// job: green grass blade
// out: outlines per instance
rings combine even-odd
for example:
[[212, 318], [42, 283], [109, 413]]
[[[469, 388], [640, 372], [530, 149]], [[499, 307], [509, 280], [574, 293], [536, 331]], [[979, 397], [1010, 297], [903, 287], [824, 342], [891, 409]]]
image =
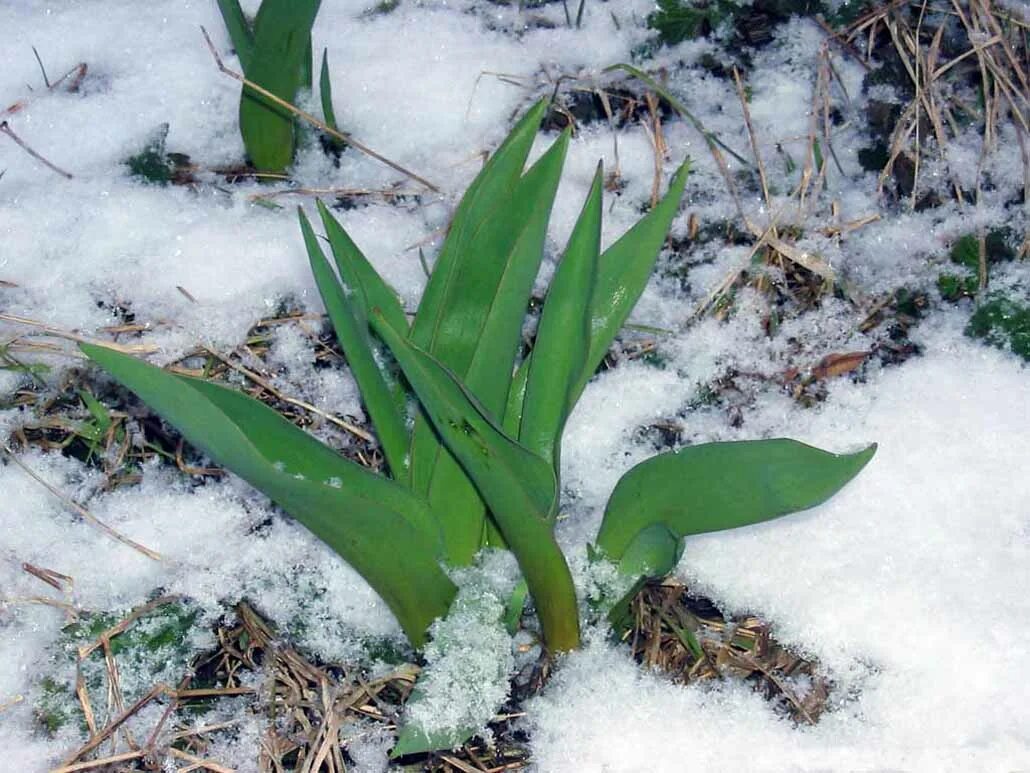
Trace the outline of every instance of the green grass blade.
[[[254, 24], [253, 47], [247, 77], [283, 100], [293, 103], [305, 79], [305, 57], [310, 58], [310, 34], [321, 0], [263, 0]], [[241, 98], [239, 116], [240, 128], [246, 150], [252, 164], [261, 171], [281, 174], [292, 161], [296, 144], [295, 117], [283, 108], [245, 86]]]
[[[525, 312], [542, 257], [548, 221], [567, 147], [568, 135], [564, 133], [524, 175], [502, 208], [484, 219], [460, 260], [445, 293], [439, 297], [444, 306], [437, 318], [438, 324], [426, 348], [458, 376], [490, 413], [500, 415], [505, 405]], [[444, 514], [443, 527], [450, 561], [459, 565], [468, 563], [484, 542], [485, 514], [483, 503], [460, 466], [440, 444], [440, 440], [425, 416], [417, 416], [413, 432], [411, 463], [413, 490], [425, 493], [435, 511]], [[424, 306], [419, 311], [411, 335], [416, 344]], [[436, 281], [438, 267], [429, 283]]]
[[367, 312], [351, 299], [361, 295], [361, 291], [345, 281], [341, 285], [327, 260], [303, 210], [298, 208], [299, 219], [312, 270], [318, 289], [352, 373], [358, 385], [363, 401], [374, 426], [392, 475], [397, 480], [407, 480], [407, 458], [410, 440], [403, 413], [398, 408], [396, 397], [376, 357], [367, 320]]
[[531, 368], [529, 369], [522, 421], [518, 436], [521, 443], [548, 461], [558, 472], [562, 430], [572, 407], [572, 392], [586, 366], [591, 334], [591, 306], [600, 249], [602, 209], [603, 170], [599, 164], [592, 186], [549, 288], [539, 323]]
[[373, 313], [373, 323], [394, 354], [441, 437], [472, 479], [489, 507], [518, 563], [536, 604], [547, 646], [556, 653], [578, 647], [579, 635], [577, 603], [569, 569], [552, 533], [551, 516], [556, 507], [557, 491], [553, 470], [547, 462], [504, 434], [489, 418], [477, 401], [441, 363], [400, 336]]
[[82, 344], [81, 350], [147, 403], [197, 447], [270, 497], [350, 563], [386, 601], [415, 647], [425, 642], [425, 631], [432, 620], [446, 612], [456, 590], [438, 563], [441, 544], [437, 528], [425, 503], [402, 486], [341, 457], [266, 406], [244, 394], [197, 379], [176, 375], [105, 347]]
[[217, 0], [219, 9], [244, 73], [248, 70], [253, 48], [253, 35], [238, 0]]
[[687, 447], [678, 451], [658, 455], [634, 467], [621, 479], [610, 497], [596, 543], [611, 560], [621, 560], [643, 531], [660, 523], [678, 538], [690, 535], [749, 525], [815, 506], [830, 498], [866, 465], [875, 452], [875, 444], [857, 453], [836, 455], [789, 439], [710, 443]]

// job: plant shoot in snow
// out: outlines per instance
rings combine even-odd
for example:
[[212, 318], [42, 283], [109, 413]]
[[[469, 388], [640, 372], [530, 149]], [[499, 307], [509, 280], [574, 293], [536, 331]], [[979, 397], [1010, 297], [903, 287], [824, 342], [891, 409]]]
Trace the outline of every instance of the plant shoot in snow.
[[[533, 349], [520, 358], [521, 333], [534, 282], [543, 258], [548, 222], [569, 139], [567, 131], [526, 171], [523, 167], [548, 104], [541, 102], [527, 113], [478, 175], [459, 205], [414, 319], [410, 324], [400, 302], [324, 205], [318, 207], [332, 252], [335, 271], [302, 211], [300, 223], [316, 282], [379, 439], [390, 475], [379, 475], [340, 456], [256, 400], [234, 390], [167, 372], [104, 347], [82, 345], [83, 351], [175, 425], [193, 444], [258, 488], [327, 543], [367, 579], [393, 611], [413, 646], [423, 647], [432, 621], [447, 614], [457, 590], [444, 567], [466, 567], [483, 547], [507, 548], [514, 555], [538, 616], [544, 645], [553, 653], [575, 649], [580, 643], [580, 619], [570, 570], [553, 534], [558, 508], [561, 438], [566, 420], [645, 287], [678, 206], [689, 169], [678, 169], [663, 200], [606, 251], [600, 249], [602, 173], [598, 170], [544, 301]], [[635, 586], [674, 569], [685, 536], [755, 523], [822, 503], [855, 476], [873, 455], [875, 448], [838, 456], [788, 439], [703, 444], [661, 454], [632, 468], [618, 483], [607, 505], [593, 552], [614, 562]], [[395, 753], [454, 745], [474, 729], [437, 736], [403, 734]], [[617, 626], [629, 597], [614, 605], [610, 617]]]

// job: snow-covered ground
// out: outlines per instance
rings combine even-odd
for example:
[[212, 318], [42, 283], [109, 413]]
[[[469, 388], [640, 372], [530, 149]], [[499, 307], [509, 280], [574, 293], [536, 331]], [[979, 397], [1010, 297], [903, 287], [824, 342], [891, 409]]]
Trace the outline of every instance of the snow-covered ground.
[[[954, 240], [981, 225], [1024, 231], [1023, 160], [1010, 124], [983, 168], [993, 178], [978, 207], [946, 204], [914, 212], [888, 205], [856, 158], [866, 130], [861, 66], [836, 52], [834, 98], [843, 113], [827, 183], [806, 219], [787, 198], [804, 164], [822, 32], [812, 21], [793, 20], [754, 56], [748, 78], [751, 117], [773, 189], [771, 207], [745, 186], [741, 206], [764, 229], [771, 213], [808, 229], [797, 249], [822, 255], [848, 292], [768, 328], [768, 299], [750, 288], [737, 289], [729, 316], [695, 316], [695, 309], [733, 272], [751, 265], [751, 246], [712, 242], [664, 258], [632, 321], [659, 330], [655, 359], [627, 359], [591, 382], [567, 429], [563, 458], [568, 514], [558, 536], [573, 554], [595, 533], [606, 497], [622, 472], [654, 451], [652, 423], [678, 422], [682, 441], [789, 436], [838, 452], [876, 441], [879, 453], [856, 481], [823, 507], [762, 526], [689, 540], [678, 573], [693, 586], [729, 610], [750, 611], [773, 623], [778, 640], [818, 660], [835, 681], [839, 705], [812, 728], [794, 727], [747, 687], [729, 681], [686, 689], [645, 671], [595, 631], [526, 710], [534, 763], [539, 771], [820, 770], [1030, 770], [1030, 476], [1030, 378], [1021, 359], [963, 336], [972, 306], [940, 303], [934, 285]], [[123, 162], [167, 122], [167, 146], [209, 169], [241, 162], [236, 82], [218, 72], [199, 30], [202, 24], [233, 64], [215, 0], [7, 2], [0, 5], [0, 109], [23, 102], [0, 120], [72, 179], [64, 179], [0, 135], [0, 311], [101, 339], [127, 308], [163, 363], [200, 344], [227, 352], [284, 302], [321, 312], [292, 208], [306, 197], [284, 196], [275, 210], [252, 200], [277, 186], [225, 182], [206, 172], [197, 188], [149, 186], [131, 178]], [[306, 650], [328, 660], [356, 659], [370, 639], [401, 641], [400, 629], [363, 581], [303, 528], [271, 512], [262, 497], [234, 478], [193, 486], [173, 465], [148, 465], [139, 484], [106, 491], [101, 471], [53, 451], [18, 450], [18, 459], [108, 525], [162, 555], [158, 562], [86, 525], [13, 462], [0, 466], [0, 769], [46, 771], [82, 742], [77, 721], [45, 735], [36, 718], [45, 678], [75, 681], [62, 608], [37, 601], [42, 596], [117, 617], [160, 592], [188, 596], [201, 612], [190, 653], [210, 646], [208, 625], [239, 599], [251, 599]], [[565, 77], [563, 89], [622, 86], [624, 76], [601, 70], [630, 58], [647, 37], [647, 0], [587, 1], [582, 29], [566, 28], [560, 2], [529, 10], [472, 0], [403, 2], [391, 13], [369, 14], [373, 0], [324, 0], [314, 32], [315, 49], [328, 48], [338, 120], [361, 141], [437, 184], [443, 192], [393, 203], [373, 197], [337, 216], [412, 309], [425, 283], [416, 244], [430, 256], [459, 196], [519, 112]], [[903, 286], [929, 293], [930, 312], [908, 332], [920, 353], [895, 366], [872, 356], [855, 378], [825, 381], [825, 398], [808, 408], [778, 385], [789, 368], [812, 369], [827, 355], [883, 347], [883, 329], [862, 325], [877, 302]], [[706, 61], [723, 56], [715, 42], [697, 41], [657, 50], [641, 67], [668, 70], [668, 87], [732, 148], [751, 156], [734, 81], [714, 75]], [[694, 216], [704, 229], [735, 218], [735, 206], [702, 137], [686, 122], [666, 116], [662, 181], [688, 155], [694, 170], [672, 235], [682, 241]], [[282, 325], [270, 351], [280, 388], [323, 409], [361, 418], [360, 398], [346, 374], [314, 367], [314, 344], [296, 325]], [[634, 120], [616, 130], [621, 191], [605, 201], [606, 243], [634, 222], [651, 197], [656, 155], [647, 128]], [[550, 247], [556, 254], [571, 228], [599, 157], [615, 170], [613, 132], [605, 122], [586, 123], [573, 141], [551, 223]], [[306, 189], [419, 189], [392, 170], [350, 150], [336, 168], [313, 142], [299, 156], [292, 179]], [[32, 411], [10, 406], [26, 375], [0, 369], [0, 436], [33, 421]], [[979, 159], [973, 130], [950, 151], [951, 175], [971, 180]], [[43, 87], [34, 45], [53, 80], [83, 61], [88, 73], [75, 94]], [[1016, 261], [992, 267], [992, 288], [1030, 287], [1030, 264]], [[219, 759], [239, 771], [256, 770], [256, 728]], [[51, 365], [45, 381], [56, 390], [76, 358], [19, 351], [19, 359]], [[74, 578], [66, 597], [23, 570], [24, 562]], [[740, 384], [736, 402], [698, 398], [731, 372]], [[833, 201], [837, 225], [881, 215], [836, 240], [822, 234]], [[365, 745], [359, 770], [383, 770], [387, 744]], [[947, 191], [948, 169], [928, 163], [923, 184]], [[0, 346], [37, 329], [0, 321]]]

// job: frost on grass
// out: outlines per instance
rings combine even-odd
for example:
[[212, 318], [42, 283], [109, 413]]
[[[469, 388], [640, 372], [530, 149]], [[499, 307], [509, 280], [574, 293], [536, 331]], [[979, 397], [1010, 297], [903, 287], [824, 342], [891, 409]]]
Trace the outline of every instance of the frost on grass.
[[516, 567], [512, 555], [505, 552], [487, 552], [476, 567], [454, 572], [459, 591], [447, 616], [436, 621], [430, 629], [432, 640], [424, 652], [426, 665], [418, 684], [418, 697], [409, 704], [407, 720], [429, 736], [461, 729], [480, 730], [488, 724], [508, 696], [510, 679], [516, 667], [512, 641], [502, 622], [506, 602], [514, 586]]

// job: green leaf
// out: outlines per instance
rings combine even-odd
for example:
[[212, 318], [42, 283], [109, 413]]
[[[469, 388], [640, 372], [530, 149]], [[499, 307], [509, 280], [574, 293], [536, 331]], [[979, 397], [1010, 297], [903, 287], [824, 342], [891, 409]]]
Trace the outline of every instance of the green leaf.
[[749, 525], [815, 506], [830, 498], [866, 465], [875, 452], [875, 444], [857, 453], [836, 455], [789, 439], [774, 439], [754, 441], [707, 443], [659, 455], [634, 467], [621, 479], [610, 497], [596, 543], [611, 560], [620, 561], [644, 531], [660, 523], [679, 539], [690, 535]]
[[396, 479], [406, 479], [409, 438], [403, 413], [399, 410], [395, 395], [375, 356], [367, 319], [367, 311], [351, 299], [363, 293], [346, 282], [341, 285], [328, 262], [302, 209], [298, 208], [299, 219], [313, 274], [321, 296], [351, 371], [359, 387], [363, 401], [374, 426], [392, 475]]
[[407, 318], [397, 294], [382, 278], [322, 201], [318, 200], [317, 205], [339, 274], [344, 284], [354, 292], [353, 300], [362, 318], [367, 324], [369, 309], [378, 308], [393, 328], [406, 335], [408, 330]]
[[169, 421], [195, 446], [263, 492], [339, 554], [362, 575], [391, 608], [414, 647], [423, 645], [427, 626], [447, 611], [456, 589], [437, 561], [442, 548], [437, 527], [425, 503], [405, 488], [342, 457], [263, 404], [242, 393], [193, 378], [179, 376], [102, 346], [81, 344], [82, 351]]
[[[601, 254], [591, 304], [591, 341], [585, 365], [570, 396], [570, 406], [574, 406], [637, 302], [647, 284], [678, 208], [689, 172], [689, 165], [686, 161], [676, 172], [663, 199], [643, 218]], [[533, 357], [532, 351], [516, 373], [510, 390], [504, 421], [505, 428], [511, 432], [520, 427], [527, 383]]]
[[253, 50], [253, 35], [238, 0], [217, 0], [218, 6], [240, 63], [245, 75], [248, 69]]
[[[334, 130], [339, 131], [332, 100], [332, 89], [327, 58], [327, 49], [324, 49], [321, 65], [319, 83], [320, 99], [325, 123]], [[332, 148], [339, 152], [347, 145], [337, 137], [327, 136], [326, 139]]]
[[619, 331], [625, 323], [647, 285], [678, 209], [689, 172], [689, 162], [684, 162], [675, 173], [663, 198], [650, 212], [601, 254], [592, 308], [592, 331], [590, 349], [585, 370], [574, 393], [574, 400], [578, 400], [584, 387], [600, 364]]
[[96, 423], [97, 428], [102, 436], [112, 427], [113, 421], [106, 407], [102, 404], [87, 390], [79, 389], [78, 393], [84, 404]]
[[[428, 733], [416, 724], [408, 722], [402, 725], [399, 729], [396, 744], [389, 754], [392, 760], [406, 755], [417, 754], [440, 750], [450, 750], [461, 746], [471, 738], [480, 729], [475, 727], [455, 728], [449, 728], [438, 730]], [[417, 686], [408, 701], [409, 706], [418, 702], [422, 698]]]
[[618, 565], [621, 573], [630, 576], [663, 577], [674, 569], [682, 554], [682, 540], [679, 534], [672, 531], [663, 523], [655, 522], [638, 531], [620, 558]]
[[[246, 77], [286, 102], [293, 103], [304, 81], [306, 68], [310, 69], [310, 34], [321, 0], [263, 0], [254, 23], [253, 48]], [[241, 98], [239, 115], [240, 127], [246, 150], [251, 162], [259, 171], [281, 174], [292, 161], [296, 143], [295, 117], [283, 107], [245, 86]]]
[[464, 194], [453, 218], [430, 280], [425, 290], [414, 326], [413, 339], [417, 345], [428, 350], [440, 324], [440, 318], [446, 311], [445, 302], [451, 283], [463, 264], [480, 257], [469, 254], [468, 246], [486, 217], [501, 210], [519, 182], [529, 152], [548, 105], [547, 100], [540, 100], [516, 125], [488, 161]]
[[590, 191], [550, 285], [540, 318], [532, 362], [528, 375], [522, 420], [518, 435], [520, 442], [551, 463], [557, 474], [560, 467], [560, 447], [563, 428], [575, 402], [573, 392], [586, 367], [591, 335], [591, 308], [600, 249], [602, 210], [603, 169], [599, 163]]
[[551, 517], [557, 505], [556, 481], [551, 466], [543, 459], [517, 443], [496, 426], [475, 398], [445, 366], [398, 334], [373, 311], [373, 325], [392, 351], [440, 436], [471, 478], [491, 511], [518, 563], [536, 604], [546, 644], [552, 651], [559, 652], [575, 648], [579, 642], [578, 614], [575, 591], [567, 564], [552, 532]]
[[[522, 322], [542, 257], [548, 221], [568, 142], [567, 132], [519, 179], [513, 191], [491, 215], [483, 217], [467, 240], [464, 254], [441, 253], [411, 331], [411, 340], [454, 372], [490, 413], [500, 415], [507, 399], [513, 365], [520, 339]], [[411, 462], [413, 490], [426, 495], [435, 511], [446, 515], [442, 524], [450, 562], [466, 565], [484, 542], [485, 513], [482, 501], [455, 460], [444, 449], [426, 417], [420, 414], [414, 423]]]

